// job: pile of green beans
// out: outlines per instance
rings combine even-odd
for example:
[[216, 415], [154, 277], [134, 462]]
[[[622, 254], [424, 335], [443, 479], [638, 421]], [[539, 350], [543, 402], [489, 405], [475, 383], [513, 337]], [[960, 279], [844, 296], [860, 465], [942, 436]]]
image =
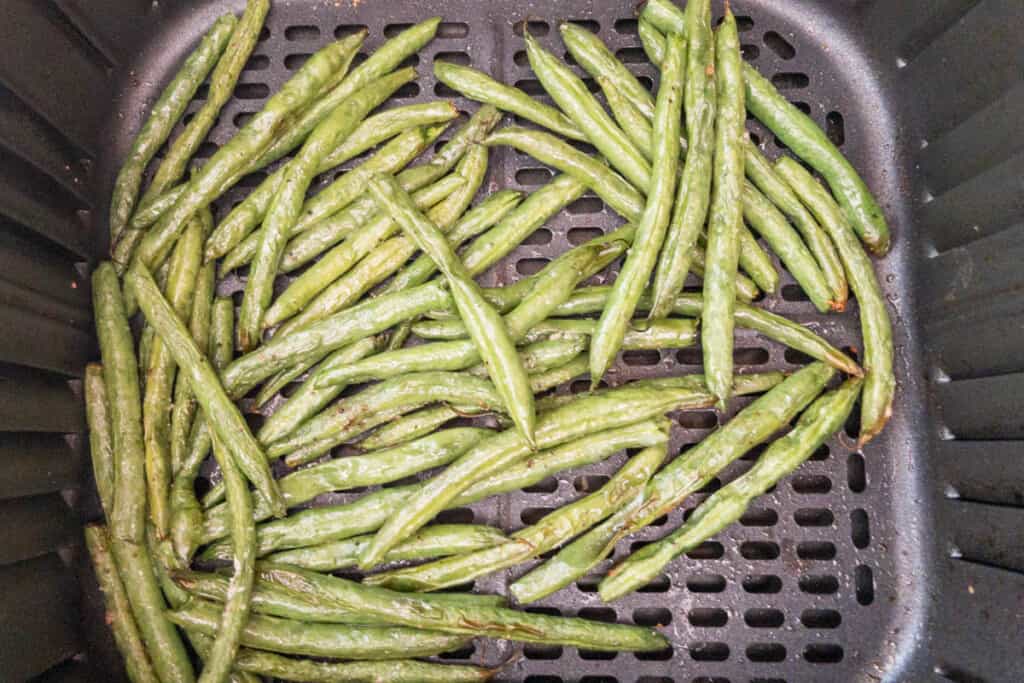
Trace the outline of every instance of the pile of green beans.
[[[475, 68], [436, 60], [434, 77], [480, 107], [446, 134], [463, 105], [440, 100], [376, 111], [418, 74], [404, 63], [436, 36], [439, 16], [409, 26], [357, 63], [366, 30], [329, 43], [312, 56], [230, 140], [186, 178], [189, 163], [229, 99], [271, 8], [271, 0], [248, 0], [243, 14], [218, 17], [157, 99], [127, 153], [110, 201], [111, 256], [93, 272], [92, 291], [100, 360], [85, 367], [83, 387], [94, 477], [105, 522], [88, 525], [84, 535], [128, 677], [144, 683], [255, 683], [261, 676], [292, 680], [457, 682], [489, 680], [496, 670], [421, 660], [465, 647], [475, 637], [611, 651], [660, 651], [671, 645], [657, 630], [509, 609], [504, 597], [441, 591], [547, 556], [508, 588], [518, 604], [540, 600], [596, 568], [618, 542], [676, 508], [731, 462], [774, 438], [750, 469], [703, 501], [683, 525], [622, 559], [600, 581], [599, 598], [613, 601], [641, 587], [679, 556], [720, 532], [841, 428], [860, 399], [860, 447], [879, 434], [890, 417], [896, 388], [892, 325], [870, 256], [884, 256], [891, 241], [883, 213], [858, 173], [818, 127], [741, 58], [736, 19], [729, 10], [713, 29], [711, 0], [649, 0], [639, 8], [638, 37], [661, 79], [652, 93], [597, 35], [570, 21], [559, 26], [567, 57], [602, 88], [606, 107], [570, 66], [526, 32], [522, 48], [550, 105]], [[573, 476], [630, 449], [603, 486], [519, 530], [434, 522], [445, 510], [516, 492], [550, 477]], [[476, 281], [587, 190], [627, 221], [620, 228], [566, 250], [530, 277], [487, 289]], [[807, 327], [755, 303], [778, 288], [784, 268], [822, 315], [843, 311], [852, 290], [861, 326], [864, 365]], [[673, 350], [700, 344], [706, 373], [622, 381], [613, 370], [619, 352]], [[733, 373], [734, 329], [742, 328], [813, 359], [795, 372]], [[720, 407], [745, 394], [758, 397], [682, 455], [670, 453], [671, 411]], [[530, 193], [499, 189], [489, 158], [496, 147], [513, 147], [560, 174]], [[215, 225], [211, 207], [244, 176], [283, 160]], [[793, 155], [770, 160], [744, 129], [748, 112], [771, 130]], [[207, 99], [176, 138], [170, 134], [207, 76]], [[581, 394], [556, 390], [573, 379], [590, 382]], [[337, 570], [374, 572], [351, 581], [330, 575]], [[149, 177], [145, 168], [165, 143], [168, 151]], [[324, 495], [351, 492], [342, 504], [322, 504]], [[200, 473], [213, 468], [215, 484], [200, 489]], [[701, 282], [701, 291], [682, 290], [690, 272]], [[618, 261], [617, 275], [588, 284]], [[210, 574], [206, 561], [231, 565]]]

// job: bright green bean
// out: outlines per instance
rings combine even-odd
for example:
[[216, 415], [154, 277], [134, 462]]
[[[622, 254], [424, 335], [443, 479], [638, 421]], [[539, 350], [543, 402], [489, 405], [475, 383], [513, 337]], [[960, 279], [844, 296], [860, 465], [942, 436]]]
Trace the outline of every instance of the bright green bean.
[[745, 173], [747, 177], [777, 209], [787, 216], [800, 232], [804, 242], [813, 255], [825, 279], [831, 294], [831, 305], [834, 310], [844, 310], [848, 296], [848, 287], [843, 267], [835, 248], [827, 235], [789, 187], [776, 173], [771, 163], [749, 139], [746, 142]]
[[331, 169], [366, 152], [375, 146], [411, 129], [422, 127], [430, 127], [449, 123], [459, 115], [457, 107], [450, 100], [436, 100], [434, 101], [397, 107], [377, 113], [363, 121], [352, 134], [324, 158], [321, 168]]
[[[254, 614], [248, 619], [241, 636], [241, 642], [248, 647], [288, 654], [335, 658], [372, 660], [434, 655], [460, 648], [468, 641], [465, 637], [398, 627], [323, 624], [302, 622]], [[168, 613], [168, 618], [177, 625], [212, 636], [218, 631], [219, 613], [215, 605], [209, 602], [192, 599], [182, 607]]]
[[649, 121], [618, 88], [614, 82], [605, 76], [598, 76], [597, 80], [605, 96], [609, 109], [617, 123], [634, 145], [649, 162], [652, 158], [653, 141], [653, 132]]
[[127, 226], [135, 207], [146, 166], [170, 135], [174, 125], [183, 114], [193, 96], [221, 55], [237, 22], [236, 16], [226, 13], [217, 20], [152, 106], [150, 115], [135, 138], [115, 181], [110, 210], [110, 233], [112, 246], [118, 241]]
[[209, 160], [194, 174], [173, 206], [164, 213], [156, 225], [148, 232], [136, 251], [136, 259], [144, 265], [155, 267], [163, 262], [190, 217], [198, 210], [207, 205], [225, 189], [221, 186], [229, 181], [263, 151], [279, 130], [280, 125], [297, 109], [314, 98], [321, 88], [342, 65], [347, 63], [355, 53], [362, 41], [362, 36], [354, 36], [330, 44], [313, 55], [302, 67], [229, 142], [219, 148]]
[[641, 17], [662, 33], [666, 34], [671, 33], [688, 34], [693, 24], [690, 20], [690, 16], [685, 14], [670, 0], [649, 0], [643, 7]]
[[172, 143], [154, 175], [153, 179], [139, 203], [139, 210], [173, 186], [183, 177], [189, 160], [199, 147], [214, 124], [223, 106], [233, 95], [236, 83], [258, 39], [265, 18], [270, 8], [270, 0], [249, 0], [246, 5], [245, 11], [233, 30], [225, 48], [210, 76], [207, 97], [202, 107], [194, 115], [179, 137]]
[[[360, 195], [368, 175], [374, 172], [396, 172], [414, 159], [435, 140], [444, 128], [439, 125], [425, 128], [414, 128], [398, 135], [366, 160], [338, 178], [303, 205], [304, 210], [289, 232], [291, 238], [314, 224], [307, 216], [316, 216], [318, 220], [325, 218], [327, 214], [341, 210]], [[282, 166], [265, 180], [227, 215], [207, 242], [206, 257], [210, 260], [224, 256], [220, 273], [225, 274], [251, 261], [258, 248], [260, 231], [258, 227], [272, 201], [288, 167]]]
[[97, 363], [89, 363], [86, 367], [83, 388], [89, 434], [90, 450], [94, 479], [103, 511], [109, 517], [113, 511], [113, 497], [115, 481], [115, 460], [111, 419], [111, 407], [108, 401], [102, 366]]
[[862, 398], [860, 433], [858, 443], [863, 445], [880, 433], [891, 416], [896, 383], [893, 368], [894, 353], [891, 323], [883, 296], [870, 259], [856, 239], [845, 217], [827, 191], [798, 163], [788, 158], [781, 158], [775, 168], [812, 212], [830, 236], [837, 249], [859, 307], [864, 351], [865, 381]]
[[583, 140], [584, 136], [570, 119], [557, 109], [537, 101], [519, 89], [499, 82], [482, 72], [472, 68], [436, 60], [433, 67], [435, 77], [444, 84], [471, 99], [491, 105], [542, 126], [558, 134], [572, 139]]
[[460, 584], [531, 559], [558, 546], [614, 513], [617, 508], [639, 494], [667, 455], [667, 446], [663, 443], [645, 449], [627, 461], [619, 471], [599, 490], [551, 513], [538, 522], [514, 533], [509, 543], [408, 568], [399, 569], [367, 577], [365, 583], [403, 591], [433, 591]]
[[617, 651], [654, 651], [666, 649], [668, 642], [663, 636], [649, 629], [632, 626], [592, 622], [577, 618], [563, 618], [502, 608], [481, 608], [470, 609], [432, 604], [419, 597], [359, 584], [348, 580], [293, 568], [263, 566], [260, 576], [293, 589], [314, 593], [322, 597], [324, 602], [356, 611], [368, 612], [392, 623], [469, 636], [489, 636], [527, 642], [572, 645], [580, 648]]
[[692, 549], [739, 519], [753, 500], [795, 469], [810, 456], [833, 434], [841, 428], [851, 411], [861, 388], [862, 379], [850, 379], [840, 388], [819, 398], [803, 414], [794, 429], [771, 445], [759, 458], [751, 469], [711, 495], [682, 526], [667, 536], [636, 552], [611, 570], [599, 589], [603, 599], [610, 600], [636, 589], [652, 579], [675, 557]]
[[138, 372], [131, 332], [125, 314], [121, 291], [116, 272], [112, 264], [105, 262], [98, 266], [92, 275], [93, 310], [102, 361], [106, 395], [109, 402], [113, 440], [114, 466], [113, 508], [109, 515], [110, 531], [115, 538], [140, 544], [144, 536], [146, 509], [145, 451], [142, 430], [142, 416]]
[[[385, 562], [431, 559], [475, 551], [506, 543], [510, 540], [499, 530], [491, 526], [462, 524], [439, 524], [426, 527], [415, 535], [392, 550], [385, 558]], [[325, 572], [329, 572], [354, 567], [363, 551], [372, 540], [372, 534], [312, 547], [282, 551], [268, 556], [268, 561]]]
[[742, 82], [742, 61], [735, 18], [727, 8], [724, 19], [715, 36], [715, 68], [717, 99], [711, 205], [708, 219], [707, 260], [705, 272], [702, 338], [703, 360], [709, 388], [718, 398], [720, 407], [726, 406], [731, 396], [733, 368], [733, 337], [735, 298], [735, 280], [739, 256], [739, 233], [742, 221], [743, 153], [742, 143], [745, 119]]
[[392, 179], [379, 175], [370, 181], [369, 188], [379, 205], [390, 214], [421, 250], [432, 258], [446, 279], [456, 305], [510, 416], [527, 442], [533, 445], [533, 430], [535, 422], [533, 398], [526, 372], [520, 361], [510, 334], [498, 312], [485, 300], [477, 284], [449, 245], [442, 232], [427, 218], [420, 213], [411, 200]]
[[222, 441], [246, 476], [270, 503], [275, 514], [284, 516], [285, 507], [279, 490], [270, 472], [267, 460], [238, 409], [231, 401], [218, 379], [216, 372], [192, 340], [183, 324], [177, 318], [173, 310], [160, 293], [147, 269], [141, 265], [131, 270], [128, 276], [147, 321], [155, 328], [175, 359], [181, 373], [188, 379], [212, 429]]
[[[638, 33], [642, 48], [650, 61], [656, 66], [660, 66], [664, 59], [664, 38], [655, 26], [642, 14], [638, 20]], [[689, 31], [686, 36], [689, 38]]]
[[541, 47], [530, 34], [526, 33], [524, 37], [531, 67], [544, 88], [556, 103], [578, 127], [592, 145], [634, 186], [645, 193], [651, 174], [651, 166], [643, 157], [588, 90], [582, 80], [556, 58]]
[[825, 279], [812, 254], [797, 233], [778, 210], [749, 180], [744, 186], [743, 195], [743, 214], [745, 219], [769, 244], [821, 313], [825, 313], [832, 309], [831, 292]]
[[592, 388], [601, 380], [621, 346], [631, 317], [654, 269], [666, 232], [671, 212], [680, 149], [678, 141], [683, 92], [683, 80], [686, 57], [686, 42], [681, 36], [670, 36], [667, 42], [667, 55], [662, 71], [662, 79], [658, 94], [653, 126], [658, 132], [652, 154], [654, 171], [651, 176], [647, 202], [637, 225], [637, 233], [634, 246], [628, 254], [592, 336], [590, 347], [590, 374]]
[[569, 144], [546, 132], [514, 126], [505, 126], [489, 136], [483, 143], [489, 146], [511, 146], [533, 157], [539, 161], [570, 175], [591, 189], [614, 210], [630, 220], [638, 219], [644, 207], [644, 197], [620, 175], [600, 161], [576, 149]]
[[147, 653], [132, 613], [126, 592], [112, 555], [111, 542], [105, 528], [100, 525], [92, 524], [85, 527], [84, 534], [87, 548], [91, 557], [97, 582], [104, 596], [106, 622], [113, 634], [118, 649], [122, 656], [129, 679], [134, 683], [158, 683], [159, 680]]
[[[374, 543], [361, 560], [360, 567], [374, 566], [396, 544], [420, 528], [474, 481], [523, 459], [533, 450], [515, 431], [509, 430], [488, 438], [430, 480], [400, 509], [395, 512], [377, 534]], [[584, 396], [573, 402], [539, 417], [535, 434], [537, 448], [549, 448], [592, 432], [611, 428], [661, 414], [682, 405], [705, 406], [709, 395], [699, 391], [677, 390], [651, 392], [624, 388], [601, 395]]]

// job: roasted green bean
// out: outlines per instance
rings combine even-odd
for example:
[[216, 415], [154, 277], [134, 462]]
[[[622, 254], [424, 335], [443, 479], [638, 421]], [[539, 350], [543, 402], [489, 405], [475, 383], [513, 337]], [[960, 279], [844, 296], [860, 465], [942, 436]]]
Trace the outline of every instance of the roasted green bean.
[[390, 683], [482, 683], [489, 680], [495, 674], [495, 670], [466, 665], [449, 665], [408, 659], [368, 662], [361, 661], [333, 662], [287, 657], [264, 651], [251, 649], [241, 649], [235, 661], [236, 668], [265, 677], [289, 681], [317, 681], [321, 683], [352, 683], [358, 681], [386, 681]]
[[111, 419], [111, 407], [108, 401], [102, 366], [97, 363], [89, 363], [86, 367], [83, 388], [89, 434], [89, 441], [93, 475], [102, 509], [108, 517], [113, 513], [113, 497], [115, 481], [115, 460]]

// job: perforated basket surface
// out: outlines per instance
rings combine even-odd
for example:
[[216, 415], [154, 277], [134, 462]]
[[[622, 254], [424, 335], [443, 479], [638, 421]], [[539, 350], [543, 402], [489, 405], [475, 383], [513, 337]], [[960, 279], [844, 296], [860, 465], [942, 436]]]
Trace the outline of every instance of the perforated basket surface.
[[[970, 508], [985, 524], [970, 525], [935, 501], [958, 496], [963, 484], [970, 500], [1019, 506], [1024, 469], [1005, 469], [1009, 482], [993, 483], [992, 467], [955, 465], [961, 441], [983, 438], [1021, 439], [1024, 432], [1003, 426], [1020, 373], [1006, 384], [966, 387], [977, 407], [944, 384], [929, 394], [924, 359], [949, 351], [950, 374], [928, 370], [943, 382], [1005, 374], [1024, 363], [1011, 349], [1024, 336], [1015, 326], [984, 348], [986, 360], [970, 366], [954, 318], [936, 312], [964, 291], [993, 291], [970, 280], [946, 289], [940, 270], [922, 263], [925, 246], [941, 251], [973, 241], [942, 227], [930, 190], [958, 217], [954, 192], [989, 219], [976, 228], [979, 237], [992, 235], [1013, 210], [980, 209], [982, 192], [963, 190], [969, 180], [1019, 159], [1016, 145], [970, 142], [986, 151], [961, 162], [955, 136], [969, 118], [945, 104], [941, 94], [971, 79], [944, 75], [940, 49], [968, 62], [976, 57], [949, 37], [967, 21], [971, 36], [1008, 25], [1013, 2], [874, 3], [751, 0], [734, 2], [745, 57], [826, 130], [879, 197], [895, 236], [893, 253], [875, 265], [895, 324], [899, 389], [895, 417], [884, 434], [859, 454], [853, 447], [856, 421], [753, 506], [740, 522], [673, 563], [666, 574], [631, 596], [606, 606], [596, 595], [596, 582], [610, 564], [679, 525], [711, 492], [750, 468], [760, 449], [733, 464], [679, 509], [621, 544], [599, 572], [527, 609], [658, 627], [671, 639], [672, 650], [650, 654], [606, 653], [489, 641], [444, 657], [444, 662], [508, 663], [497, 680], [531, 683], [706, 683], [910, 680], [1014, 680], [1012, 659], [992, 660], [983, 652], [1015, 653], [1013, 630], [1021, 628], [1022, 557], [1011, 547], [1017, 516]], [[63, 0], [45, 10], [46, 30], [26, 21], [12, 42], [56, 30], [68, 52], [82, 54], [41, 75], [19, 55], [20, 73], [0, 68], [5, 93], [59, 132], [60, 144], [79, 165], [63, 170], [32, 148], [19, 152], [17, 136], [2, 136], [13, 162], [0, 165], [15, 190], [34, 181], [37, 170], [54, 177], [63, 214], [77, 212], [97, 237], [91, 241], [53, 220], [37, 231], [58, 245], [55, 269], [105, 249], [103, 220], [112, 177], [149, 105], [213, 18], [228, 8], [239, 11], [244, 2], [126, 2], [124, 13], [99, 16], [87, 1]], [[316, 49], [358, 28], [368, 28], [365, 53], [412, 23], [436, 14], [445, 17], [436, 39], [411, 60], [419, 74], [386, 107], [451, 97], [465, 113], [478, 106], [436, 83], [430, 67], [436, 58], [471, 65], [547, 101], [524, 56], [523, 25], [559, 57], [566, 54], [556, 27], [567, 19], [594, 31], [653, 89], [658, 74], [642, 54], [631, 2], [575, 0], [559, 3], [447, 0], [432, 3], [275, 0], [260, 43], [198, 157], [209, 158]], [[86, 569], [80, 628], [73, 627], [79, 604], [61, 566], [84, 567], [73, 551], [52, 562], [44, 552], [77, 545], [66, 520], [55, 539], [6, 559], [22, 574], [5, 573], [8, 591], [37, 577], [70, 611], [53, 627], [45, 598], [24, 603], [44, 607], [30, 632], [46, 636], [28, 665], [0, 670], [36, 673], [73, 655], [55, 674], [75, 678], [119, 669]], [[598, 465], [560, 475], [528, 489], [443, 513], [443, 521], [487, 523], [513, 531], [600, 486], [629, 456], [620, 454]], [[590, 193], [553, 219], [481, 278], [486, 285], [504, 284], [531, 273], [564, 250], [623, 222]], [[820, 316], [785, 272], [780, 289], [757, 304], [807, 325], [836, 345], [857, 354], [860, 342], [855, 302], [843, 315]], [[1000, 102], [985, 131], [1024, 110], [1024, 99], [1013, 85], [1014, 57], [1000, 52], [989, 83], [963, 86], [964, 109], [983, 114]], [[700, 372], [701, 349], [625, 352], [605, 379], [611, 386], [636, 378]], [[512, 150], [495, 149], [481, 196], [503, 187], [532, 191], [554, 176], [545, 166]], [[735, 356], [738, 372], [796, 369], [808, 360], [754, 333], [738, 330]], [[710, 410], [673, 414], [672, 454], [696, 443], [753, 399], [735, 399], [728, 415]], [[51, 361], [48, 350], [2, 360], [71, 376], [94, 351], [77, 337], [62, 344], [76, 352]], [[26, 427], [15, 420], [10, 432], [80, 432], [80, 420], [69, 407]], [[937, 291], [924, 296], [924, 316], [941, 349], [922, 344], [915, 286], [923, 278]], [[218, 220], [266, 175], [258, 172], [227, 193], [214, 206]], [[474, 590], [500, 593], [532, 564], [475, 581]], [[88, 333], [87, 297], [73, 297], [74, 317], [61, 308], [52, 317], [72, 319], [76, 335]], [[37, 95], [18, 77], [25, 71], [65, 89], [66, 96]], [[750, 133], [770, 158], [785, 150], [759, 123], [748, 119]], [[84, 520], [97, 515], [88, 484], [84, 496], [64, 495]], [[240, 297], [245, 270], [219, 284], [220, 292]], [[932, 395], [949, 428], [931, 426], [926, 398]], [[30, 228], [50, 214], [28, 211], [11, 219]], [[314, 505], [349, 501], [363, 491], [323, 495]], [[919, 102], [906, 89], [919, 80], [935, 80]], [[938, 142], [932, 156], [917, 157], [925, 133]], [[996, 184], [994, 200], [1009, 208], [1013, 191]], [[90, 102], [97, 92], [112, 98], [109, 112]], [[19, 159], [20, 153], [35, 167], [18, 181]], [[997, 402], [996, 417], [986, 421], [981, 404]], [[73, 488], [70, 474], [46, 491]], [[942, 457], [936, 466], [926, 460], [930, 443]], [[17, 19], [39, 12], [13, 3]], [[583, 390], [588, 382], [579, 380], [558, 393]], [[319, 188], [358, 159], [321, 178]], [[82, 440], [72, 436], [69, 448], [81, 456]], [[1006, 257], [989, 243], [980, 254]], [[969, 167], [960, 174], [946, 170], [952, 162]], [[1011, 587], [1006, 604], [999, 599], [1001, 584]], [[617, 265], [594, 280], [610, 282]], [[76, 96], [90, 103], [76, 114]], [[188, 112], [201, 107], [203, 88]], [[929, 230], [916, 244], [920, 223]], [[29, 643], [21, 632], [9, 642]]]

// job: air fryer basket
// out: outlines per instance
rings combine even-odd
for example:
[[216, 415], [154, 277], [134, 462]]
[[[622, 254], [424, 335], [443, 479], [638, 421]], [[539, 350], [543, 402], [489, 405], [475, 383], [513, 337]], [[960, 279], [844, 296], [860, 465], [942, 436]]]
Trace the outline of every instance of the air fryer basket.
[[[499, 676], [500, 681], [613, 683], [839, 681], [1007, 681], [1024, 679], [1024, 545], [1019, 541], [1024, 502], [1024, 249], [1024, 161], [1019, 122], [1024, 119], [1024, 5], [1016, 0], [736, 0], [744, 55], [825, 128], [874, 189], [891, 222], [895, 249], [877, 268], [895, 324], [899, 387], [894, 418], [883, 435], [858, 454], [843, 433], [755, 505], [740, 523], [671, 565], [669, 573], [627, 599], [605, 606], [587, 578], [530, 609], [664, 627], [674, 649], [644, 656], [529, 645]], [[0, 679], [109, 680], [121, 672], [81, 544], [80, 523], [97, 517], [78, 382], [85, 362], [95, 356], [87, 275], [106, 248], [105, 214], [113, 176], [147, 108], [214, 16], [244, 6], [243, 0], [4, 0], [0, 7], [0, 326]], [[398, 93], [403, 104], [453, 95], [430, 72], [435, 57], [470, 64], [533, 93], [540, 91], [523, 54], [522, 25], [562, 55], [556, 24], [567, 18], [593, 29], [643, 78], [657, 77], [639, 47], [632, 3], [621, 0], [385, 2], [381, 0], [276, 0], [260, 42], [200, 156], [209, 156], [317, 47], [360, 26], [369, 28], [368, 50], [405, 25], [435, 13], [445, 17], [437, 38], [418, 55], [419, 80]], [[446, 515], [515, 529], [599, 484], [622, 463], [622, 455], [600, 465]], [[621, 222], [594, 196], [584, 196], [486, 275], [491, 284], [511, 281], [577, 242]], [[857, 350], [856, 312], [820, 317], [787, 275], [779, 292], [759, 304], [810, 325], [837, 345]], [[699, 349], [630, 353], [619, 359], [608, 381], [699, 370]], [[547, 168], [509, 149], [493, 151], [488, 186], [532, 189], [552, 176]], [[740, 333], [736, 359], [741, 370], [792, 369], [805, 360], [756, 335]], [[675, 415], [674, 447], [695, 442], [729, 416], [701, 410]], [[447, 660], [496, 663], [521, 653], [508, 643], [481, 642]], [[661, 523], [620, 544], [615, 557], [677, 525], [718, 481]], [[477, 581], [477, 590], [500, 591], [519, 570]], [[753, 120], [749, 126], [771, 157], [783, 148]], [[240, 186], [216, 203], [218, 218], [249, 189]], [[722, 473], [725, 482], [751, 466], [751, 455]], [[220, 284], [224, 294], [241, 288], [234, 279]]]

